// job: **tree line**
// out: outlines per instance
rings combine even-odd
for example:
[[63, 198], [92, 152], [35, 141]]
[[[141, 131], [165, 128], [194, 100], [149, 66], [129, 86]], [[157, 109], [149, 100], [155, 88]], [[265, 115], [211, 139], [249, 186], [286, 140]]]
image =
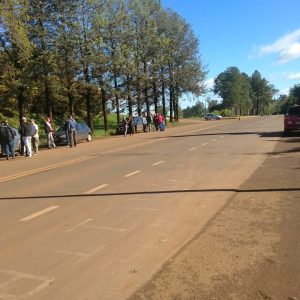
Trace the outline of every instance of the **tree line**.
[[232, 111], [234, 115], [265, 115], [271, 112], [273, 98], [278, 91], [276, 90], [274, 86], [267, 81], [257, 70], [250, 76], [245, 73], [240, 71], [237, 67], [230, 67], [218, 75], [214, 81], [213, 92], [222, 98], [222, 102], [221, 107], [224, 109], [228, 109]]
[[104, 119], [105, 130], [108, 130], [107, 113], [112, 110], [116, 111], [118, 123], [122, 112], [141, 115], [143, 111], [162, 111], [164, 115], [170, 115], [170, 121], [178, 120], [180, 95], [187, 92], [199, 95], [204, 92], [204, 80], [206, 72], [202, 64], [199, 52], [199, 42], [189, 24], [179, 15], [170, 9], [163, 9], [160, 0], [74, 0], [70, 1], [50, 0], [1, 0], [0, 5], [0, 106], [2, 110], [18, 109], [20, 120], [27, 113], [43, 113], [50, 117], [68, 113], [79, 115], [92, 129], [94, 116], [101, 114]]
[[278, 101], [276, 101], [276, 112], [285, 114], [290, 106], [296, 105], [300, 105], [300, 84], [296, 84], [291, 88], [290, 89], [288, 95], [280, 95], [278, 99]]
[[194, 106], [188, 107], [182, 111], [184, 117], [199, 117], [207, 111], [217, 111], [225, 116], [252, 115], [263, 115], [275, 113], [286, 113], [288, 107], [296, 104], [300, 105], [300, 84], [294, 85], [290, 90], [288, 95], [281, 95], [276, 98], [274, 97], [279, 91], [262, 76], [261, 73], [257, 70], [250, 76], [245, 73], [240, 71], [237, 67], [229, 67], [215, 78], [212, 92], [221, 98], [221, 102], [219, 104], [217, 100], [206, 99], [207, 105], [207, 109], [202, 102], [198, 101]]

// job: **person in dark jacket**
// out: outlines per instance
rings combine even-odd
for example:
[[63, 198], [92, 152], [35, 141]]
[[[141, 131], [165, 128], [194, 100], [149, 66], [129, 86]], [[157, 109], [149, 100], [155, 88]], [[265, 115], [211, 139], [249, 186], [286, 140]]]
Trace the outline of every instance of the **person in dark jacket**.
[[7, 120], [3, 122], [1, 127], [0, 130], [0, 138], [2, 147], [5, 149], [6, 159], [8, 160], [10, 156], [13, 158], [15, 157], [14, 148], [14, 139], [16, 135], [15, 131], [13, 129], [9, 124]]
[[22, 123], [20, 131], [25, 148], [25, 155], [30, 158], [32, 155], [31, 146], [31, 142], [32, 136], [34, 133], [34, 128], [31, 123], [27, 122], [26, 118], [24, 116], [22, 119]]
[[70, 120], [68, 119], [67, 118], [63, 126], [64, 133], [65, 132], [67, 144], [69, 146], [71, 146], [70, 136], [69, 136]]
[[134, 130], [133, 119], [131, 115], [129, 115], [128, 122], [128, 127], [130, 135], [133, 135], [134, 134]]

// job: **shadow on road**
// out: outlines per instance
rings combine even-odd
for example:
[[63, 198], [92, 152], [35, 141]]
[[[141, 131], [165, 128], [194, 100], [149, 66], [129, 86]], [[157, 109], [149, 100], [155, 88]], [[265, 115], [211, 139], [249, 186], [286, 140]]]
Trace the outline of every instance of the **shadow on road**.
[[7, 200], [15, 200], [38, 199], [42, 199], [65, 198], [69, 198], [104, 197], [118, 196], [143, 195], [167, 194], [190, 193], [199, 193], [218, 192], [251, 193], [277, 192], [295, 192], [300, 191], [300, 187], [292, 187], [288, 188], [271, 188], [249, 189], [194, 189], [172, 190], [168, 190], [146, 191], [120, 192], [110, 193], [80, 194], [58, 195], [47, 195], [27, 196], [5, 197], [0, 197], [0, 201]]
[[[258, 135], [258, 136], [266, 138], [267, 137], [273, 138], [278, 137], [284, 137], [284, 133], [282, 131], [270, 132], [253, 132], [249, 131], [251, 132], [226, 132], [206, 133], [189, 134], [179, 135], [171, 135], [167, 137], [170, 138], [182, 138], [193, 137], [212, 136], [216, 136], [223, 135], [234, 136], [253, 135]], [[164, 137], [154, 137], [153, 139], [166, 138]], [[298, 137], [300, 136], [298, 135], [297, 135]]]
[[[189, 134], [181, 135], [172, 135], [167, 137], [170, 138], [186, 138], [193, 137], [214, 136], [218, 136], [222, 135], [226, 136], [238, 136], [251, 135], [255, 135], [259, 136], [263, 138], [282, 138], [279, 140], [270, 140], [268, 141], [274, 142], [295, 143], [299, 143], [300, 141], [300, 132], [296, 131], [296, 132], [289, 133], [287, 136], [283, 131], [267, 132], [253, 132], [249, 131], [251, 132], [228, 132], [206, 133]], [[297, 147], [284, 152], [273, 152], [267, 153], [265, 154], [272, 155], [276, 155], [286, 153], [300, 152], [300, 148], [298, 147]], [[164, 137], [155, 137], [155, 139], [160, 138], [166, 138]]]

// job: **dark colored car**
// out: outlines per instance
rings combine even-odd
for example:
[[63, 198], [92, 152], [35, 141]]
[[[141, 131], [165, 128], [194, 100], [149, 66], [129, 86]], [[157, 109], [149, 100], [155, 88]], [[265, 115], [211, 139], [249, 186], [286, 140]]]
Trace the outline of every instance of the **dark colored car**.
[[[134, 116], [132, 120], [133, 127], [134, 129], [134, 133], [141, 132], [143, 131], [143, 118], [140, 116]], [[125, 127], [123, 123], [124, 122], [120, 122], [116, 129], [116, 134], [124, 134], [125, 132]]]
[[[20, 146], [21, 148], [20, 144], [21, 142], [20, 138], [20, 135], [17, 129], [16, 129], [12, 127], [12, 129], [13, 129], [15, 133], [14, 144], [14, 150], [18, 152], [20, 152]], [[4, 152], [4, 148], [3, 150], [0, 143], [0, 153], [3, 153]]]
[[296, 105], [289, 107], [287, 113], [284, 117], [284, 132], [287, 133], [291, 132], [291, 131], [300, 129], [300, 105]]
[[205, 120], [221, 120], [222, 116], [210, 113], [205, 115]]
[[[83, 123], [77, 123], [76, 125], [77, 137], [77, 141], [83, 141], [85, 140], [89, 142], [92, 140], [92, 134], [90, 129], [87, 124]], [[57, 145], [66, 145], [67, 143], [66, 134], [63, 128], [63, 126], [58, 127], [56, 130], [53, 134], [54, 140]]]

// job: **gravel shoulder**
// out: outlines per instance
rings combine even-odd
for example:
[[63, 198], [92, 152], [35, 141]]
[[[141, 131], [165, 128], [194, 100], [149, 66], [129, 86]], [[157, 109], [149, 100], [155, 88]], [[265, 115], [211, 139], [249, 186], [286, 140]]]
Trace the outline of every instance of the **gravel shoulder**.
[[267, 157], [264, 163], [240, 189], [228, 203], [207, 225], [205, 229], [201, 232], [164, 265], [162, 269], [144, 286], [135, 292], [129, 299], [133, 300], [142, 299], [225, 299], [300, 300], [300, 207], [300, 188], [299, 184], [300, 174], [299, 160], [300, 156], [300, 138], [296, 136], [280, 138], [272, 153], [266, 153]]

